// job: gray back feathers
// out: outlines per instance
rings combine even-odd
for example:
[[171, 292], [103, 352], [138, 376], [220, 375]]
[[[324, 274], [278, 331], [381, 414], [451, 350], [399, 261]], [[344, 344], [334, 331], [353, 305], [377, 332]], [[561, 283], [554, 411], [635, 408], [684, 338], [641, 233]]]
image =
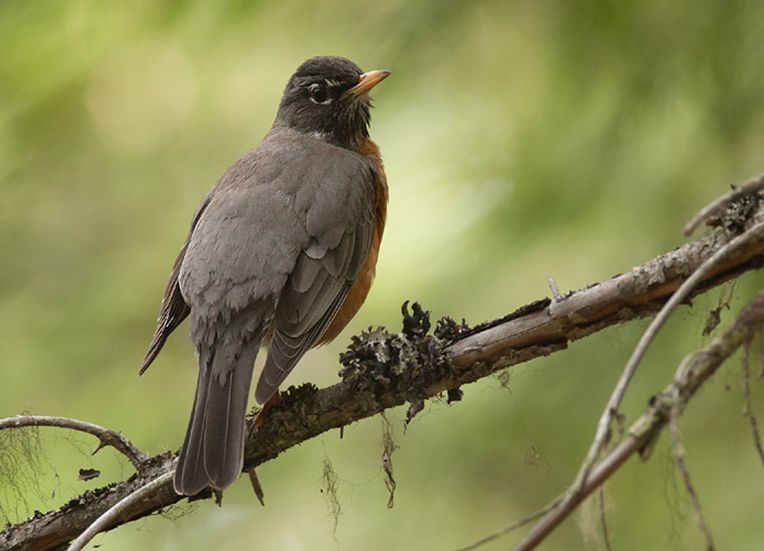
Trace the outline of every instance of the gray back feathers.
[[[263, 142], [232, 166], [206, 197], [181, 255], [169, 286], [176, 290], [165, 301], [178, 307], [181, 294], [184, 316], [190, 310], [191, 336], [199, 354], [199, 377], [193, 412], [176, 473], [175, 490], [189, 496], [209, 486], [222, 489], [237, 478], [242, 469], [246, 407], [253, 365], [261, 344], [272, 334], [268, 357], [255, 394], [261, 404], [271, 396], [307, 350], [316, 343], [335, 316], [367, 256], [374, 226], [375, 198], [373, 162], [362, 155], [284, 127], [275, 126]], [[167, 336], [159, 334], [160, 348]]]

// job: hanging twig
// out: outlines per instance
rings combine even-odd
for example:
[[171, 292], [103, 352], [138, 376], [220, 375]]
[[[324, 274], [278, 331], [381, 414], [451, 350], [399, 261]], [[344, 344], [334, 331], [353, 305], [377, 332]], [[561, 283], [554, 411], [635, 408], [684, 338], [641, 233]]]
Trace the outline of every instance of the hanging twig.
[[[445, 348], [431, 341], [419, 343], [415, 339], [406, 345], [412, 347], [406, 354], [435, 354], [420, 363], [401, 366], [396, 360], [373, 358], [367, 364], [360, 362], [361, 371], [344, 371], [343, 381], [322, 390], [300, 389], [288, 394], [284, 404], [273, 409], [269, 422], [248, 436], [245, 454], [245, 470], [273, 459], [285, 450], [317, 435], [377, 414], [384, 410], [409, 402], [412, 395], [426, 399], [490, 375], [509, 366], [565, 349], [568, 343], [608, 327], [652, 314], [710, 255], [729, 241], [725, 232], [717, 231], [653, 259], [627, 272], [605, 281], [565, 295], [565, 299], [551, 303], [547, 300], [536, 301], [501, 319], [467, 330], [452, 325], [454, 332], [443, 331], [449, 324], [441, 325], [439, 335], [453, 342]], [[59, 510], [44, 513], [0, 531], [0, 548], [54, 549], [69, 541], [126, 495], [141, 487], [145, 482], [170, 472], [172, 461], [170, 454], [150, 458], [142, 469], [141, 475], [77, 497]], [[693, 293], [709, 288], [764, 264], [764, 239], [750, 240], [738, 250], [739, 254], [723, 260]], [[127, 507], [112, 526], [143, 517], [181, 500], [168, 484], [157, 489]], [[397, 333], [375, 332], [373, 336], [355, 336], [353, 346], [365, 345], [387, 349], [402, 343]], [[599, 475], [617, 467], [618, 456], [613, 456], [615, 462], [601, 464], [592, 472]]]
[[683, 374], [681, 378], [677, 378], [662, 392], [654, 396], [649, 407], [631, 426], [626, 437], [609, 453], [593, 467], [580, 492], [567, 492], [560, 497], [557, 503], [531, 530], [516, 547], [514, 551], [529, 551], [536, 548], [549, 534], [567, 518], [588, 495], [608, 478], [634, 453], [648, 450], [670, 418], [675, 402], [679, 396], [678, 415], [682, 413], [688, 402], [698, 390], [738, 348], [748, 342], [764, 325], [764, 292], [760, 292], [738, 315], [729, 328], [713, 340], [709, 346], [686, 357], [676, 372]]
[[606, 512], [605, 493], [605, 487], [603, 483], [598, 492], [598, 502], [600, 517], [600, 522], [602, 530], [603, 541], [606, 551], [612, 551], [612, 548], [610, 540], [608, 525]]
[[744, 400], [744, 415], [749, 421], [751, 428], [754, 444], [760, 459], [764, 464], [764, 449], [760, 432], [758, 426], [758, 420], [753, 410], [753, 406], [750, 393], [750, 354], [752, 343], [748, 342], [744, 348], [744, 354], [742, 364], [743, 394]]
[[683, 480], [687, 492], [690, 497], [691, 501], [698, 525], [705, 538], [707, 551], [715, 551], [715, 547], [709, 525], [704, 515], [699, 496], [692, 482], [686, 462], [686, 456], [682, 441], [681, 434], [678, 423], [680, 412], [681, 399], [679, 395], [679, 387], [675, 385], [674, 392], [674, 397], [670, 415], [670, 419], [669, 423], [672, 440], [672, 451], [674, 458]]
[[599, 420], [595, 437], [577, 477], [571, 489], [572, 492], [578, 491], [583, 485], [592, 466], [599, 456], [608, 439], [611, 423], [619, 408], [629, 384], [648, 348], [673, 311], [690, 296], [697, 285], [715, 271], [718, 265], [749, 242], [764, 239], [764, 222], [758, 222], [746, 232], [734, 238], [718, 250], [702, 264], [696, 270], [677, 290], [652, 321], [642, 336], [626, 365]]

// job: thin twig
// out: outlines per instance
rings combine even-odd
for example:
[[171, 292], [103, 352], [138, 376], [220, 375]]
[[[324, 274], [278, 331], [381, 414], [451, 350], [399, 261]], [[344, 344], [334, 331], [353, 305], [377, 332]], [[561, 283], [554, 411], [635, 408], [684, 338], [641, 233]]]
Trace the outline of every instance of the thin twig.
[[749, 341], [764, 325], [764, 292], [760, 292], [738, 315], [728, 329], [714, 339], [708, 347], [690, 354], [681, 363], [676, 373], [691, 372], [691, 376], [675, 377], [673, 382], [662, 392], [656, 395], [647, 409], [631, 426], [626, 437], [608, 454], [593, 467], [582, 488], [577, 492], [566, 491], [557, 501], [558, 505], [545, 514], [516, 547], [514, 551], [529, 551], [535, 548], [572, 513], [583, 500], [619, 468], [633, 454], [648, 449], [668, 421], [675, 399], [677, 385], [681, 399], [680, 414], [688, 401], [697, 391], [739, 347]]
[[468, 545], [468, 546], [457, 549], [454, 551], [472, 551], [509, 533], [530, 523], [546, 514], [558, 504], [560, 500], [557, 500], [549, 505], [521, 519], [499, 531], [483, 538]]
[[95, 424], [71, 418], [52, 416], [20, 415], [12, 417], [0, 419], [0, 430], [27, 427], [38, 427], [43, 426], [63, 428], [87, 433], [98, 438], [100, 442], [93, 455], [106, 446], [111, 446], [124, 455], [132, 463], [136, 470], [140, 470], [143, 464], [149, 457], [139, 449], [120, 433]]
[[[454, 368], [445, 372], [439, 360], [431, 368], [423, 364], [401, 372], [393, 360], [315, 392], [300, 392], [298, 402], [286, 403], [269, 422], [248, 438], [245, 454], [245, 468], [255, 467], [273, 459], [288, 449], [320, 434], [377, 414], [384, 410], [408, 402], [414, 389], [417, 396], [427, 399], [445, 391], [489, 376], [499, 370], [563, 350], [567, 344], [617, 324], [651, 315], [708, 256], [725, 242], [724, 232], [713, 232], [602, 282], [565, 295], [565, 300], [546, 306], [544, 301], [537, 301], [504, 318], [477, 327], [456, 339], [445, 351]], [[123, 497], [172, 468], [169, 454], [151, 457], [143, 467], [141, 477], [133, 477], [92, 493], [82, 494], [60, 509], [46, 512], [0, 530], [0, 548], [56, 549], [75, 538], [80, 528], [89, 524]], [[751, 243], [721, 265], [694, 292], [700, 292], [762, 265], [764, 261], [764, 243], [763, 239]], [[172, 505], [182, 499], [168, 486], [155, 491], [123, 513], [117, 522], [127, 523]], [[383, 337], [387, 343], [395, 343], [395, 335]], [[367, 390], [359, 392], [359, 380]], [[361, 335], [358, 341], [371, 345]], [[380, 369], [386, 377], [374, 376]]]
[[750, 351], [752, 343], [748, 342], [744, 348], [744, 354], [742, 364], [743, 391], [745, 404], [744, 412], [744, 416], [748, 418], [751, 427], [754, 444], [760, 459], [764, 464], [764, 450], [756, 416], [754, 412], [750, 392]]
[[682, 442], [681, 433], [678, 423], [678, 419], [681, 413], [681, 406], [682, 400], [680, 396], [679, 384], [674, 386], [674, 394], [669, 421], [670, 430], [672, 438], [672, 450], [675, 461], [680, 472], [687, 492], [690, 497], [698, 525], [705, 538], [707, 551], [715, 551], [715, 547], [709, 525], [705, 518], [698, 494], [692, 482], [685, 459], [685, 451]]
[[591, 469], [590, 474], [581, 490], [575, 493], [568, 492], [556, 501], [556, 505], [548, 511], [517, 546], [514, 551], [528, 551], [534, 549], [565, 519], [577, 508], [580, 503], [614, 473], [625, 461], [645, 444], [649, 438], [649, 434], [643, 434], [638, 437], [630, 435], [615, 447], [613, 451], [606, 456]]
[[563, 298], [560, 292], [556, 282], [554, 278], [550, 276], [548, 279], [548, 285], [553, 295], [554, 300], [557, 301], [561, 300]]
[[645, 331], [627, 363], [600, 418], [594, 439], [571, 490], [575, 492], [582, 486], [592, 466], [599, 456], [607, 441], [612, 420], [617, 413], [626, 391], [639, 363], [644, 356], [649, 346], [672, 312], [689, 297], [696, 286], [712, 273], [718, 264], [737, 249], [752, 240], [764, 237], [764, 222], [759, 222], [746, 232], [737, 236], [720, 248], [697, 268], [682, 284], [664, 305]]
[[723, 207], [735, 199], [755, 193], [764, 188], [764, 175], [761, 175], [740, 186], [734, 186], [731, 192], [717, 198], [702, 209], [684, 226], [683, 231], [684, 235], [688, 236], [692, 234], [702, 222], [719, 211]]
[[116, 522], [120, 514], [127, 509], [134, 503], [139, 501], [159, 487], [170, 481], [174, 475], [174, 470], [158, 477], [123, 498], [100, 516], [68, 546], [67, 551], [80, 551], [99, 533], [108, 529], [112, 524]]
[[610, 540], [607, 519], [605, 503], [605, 488], [604, 484], [600, 488], [598, 494], [599, 500], [599, 508], [603, 539], [606, 551], [612, 551], [612, 548]]
[[264, 501], [264, 493], [263, 489], [256, 472], [255, 467], [247, 470], [250, 480], [253, 491], [261, 506], [265, 506]]

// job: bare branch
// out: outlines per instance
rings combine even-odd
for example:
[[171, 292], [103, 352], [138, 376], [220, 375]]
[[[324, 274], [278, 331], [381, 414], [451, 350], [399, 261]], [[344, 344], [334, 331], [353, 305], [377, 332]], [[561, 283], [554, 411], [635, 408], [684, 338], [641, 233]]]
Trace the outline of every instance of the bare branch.
[[599, 456], [608, 438], [612, 421], [618, 411], [629, 384], [639, 364], [656, 335], [676, 308], [691, 296], [693, 290], [714, 271], [719, 264], [750, 242], [764, 239], [764, 221], [760, 221], [743, 234], [737, 236], [718, 250], [700, 265], [690, 277], [686, 279], [652, 321], [644, 333], [628, 361], [615, 387], [599, 421], [594, 439], [572, 489], [573, 492], [582, 486], [592, 466]]
[[637, 452], [646, 455], [662, 429], [670, 419], [672, 408], [678, 407], [678, 415], [682, 413], [688, 402], [707, 379], [741, 346], [748, 342], [764, 325], [764, 292], [760, 292], [740, 313], [730, 327], [712, 341], [709, 346], [686, 357], [677, 372], [681, 374], [667, 388], [653, 398], [651, 405], [631, 426], [626, 437], [608, 454], [593, 467], [580, 492], [567, 492], [560, 497], [557, 505], [542, 518], [516, 547], [514, 551], [528, 551], [534, 549], [558, 526], [568, 517], [585, 498], [608, 478], [632, 455]]
[[[606, 327], [652, 314], [714, 253], [730, 240], [723, 232], [719, 231], [659, 256], [625, 273], [571, 294], [550, 304], [537, 301], [504, 318], [479, 326], [449, 347], [456, 366], [466, 368], [477, 362], [493, 363], [502, 360], [506, 366], [528, 360], [517, 357], [518, 353], [532, 346], [561, 344], [587, 336]], [[763, 241], [759, 236], [739, 246], [735, 256], [724, 258], [706, 277], [695, 291], [701, 291], [739, 275], [739, 267], [749, 262], [760, 267]]]
[[149, 457], [135, 446], [120, 433], [92, 423], [64, 417], [27, 415], [20, 415], [12, 417], [0, 419], [0, 430], [28, 427], [39, 427], [43, 426], [63, 428], [87, 433], [98, 438], [101, 443], [92, 454], [96, 453], [105, 446], [111, 446], [124, 455], [138, 471]]
[[160, 476], [136, 490], [119, 501], [95, 520], [88, 528], [69, 545], [66, 551], [81, 551], [85, 546], [89, 542], [98, 534], [106, 530], [116, 524], [121, 514], [126, 511], [137, 502], [149, 495], [156, 489], [170, 482], [174, 473], [171, 471]]
[[560, 502], [556, 501], [540, 510], [533, 513], [525, 517], [497, 532], [481, 539], [465, 547], [460, 548], [454, 551], [472, 551], [484, 545], [502, 537], [540, 518], [546, 514]]
[[724, 207], [736, 199], [756, 193], [764, 187], [764, 175], [761, 175], [740, 186], [733, 186], [732, 191], [714, 200], [697, 213], [685, 226], [683, 229], [684, 236], [688, 236], [692, 234], [702, 222], [715, 215]]
[[[411, 401], [423, 400], [480, 379], [504, 368], [565, 349], [568, 343], [614, 325], [653, 314], [697, 268], [730, 240], [726, 233], [717, 231], [660, 256], [621, 275], [567, 295], [555, 303], [546, 299], [532, 303], [505, 317], [466, 331], [455, 323], [441, 322], [436, 332], [440, 340], [429, 335], [393, 334], [382, 331], [356, 337], [342, 359], [344, 366], [342, 382], [321, 390], [305, 386], [287, 392], [283, 403], [270, 411], [268, 422], [248, 436], [245, 452], [245, 471], [274, 458], [293, 446], [324, 432], [341, 427]], [[138, 473], [129, 479], [80, 496], [57, 511], [41, 514], [0, 531], [0, 549], [54, 549], [70, 541], [126, 496], [172, 470], [173, 455], [164, 454], [149, 459]], [[764, 240], [760, 236], [742, 243], [735, 255], [727, 256], [710, 271], [693, 293], [700, 292], [764, 264]], [[110, 528], [151, 514], [185, 498], [175, 494], [169, 482], [155, 486], [139, 500], [128, 502]], [[618, 466], [619, 456], [615, 454], [609, 462], [601, 462], [592, 471], [591, 482]], [[401, 364], [399, 358], [416, 358]], [[211, 497], [208, 492], [193, 498]], [[387, 355], [392, 350], [406, 354]], [[452, 342], [446, 347], [443, 338]], [[362, 359], [367, 352], [371, 360]]]

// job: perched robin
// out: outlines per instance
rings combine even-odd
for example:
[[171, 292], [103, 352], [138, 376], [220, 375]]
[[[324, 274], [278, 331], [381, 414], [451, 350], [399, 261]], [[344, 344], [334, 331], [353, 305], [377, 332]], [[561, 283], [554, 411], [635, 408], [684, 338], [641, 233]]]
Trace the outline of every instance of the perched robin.
[[308, 349], [334, 339], [358, 311], [370, 290], [385, 224], [388, 190], [378, 146], [369, 138], [370, 106], [369, 91], [391, 73], [381, 70], [364, 72], [354, 63], [342, 57], [317, 57], [306, 60], [288, 80], [274, 123], [261, 143], [231, 166], [202, 201], [193, 218], [190, 232], [175, 262], [164, 295], [155, 333], [140, 371], [144, 373], [175, 328], [190, 314], [190, 334], [198, 353], [199, 371], [194, 405], [175, 474], [174, 487], [178, 494], [193, 495], [208, 487], [221, 490], [233, 483], [241, 472], [246, 429], [245, 416], [254, 363], [261, 346], [268, 345], [268, 356], [256, 388], [255, 400], [268, 406], [278, 398], [278, 388]]

